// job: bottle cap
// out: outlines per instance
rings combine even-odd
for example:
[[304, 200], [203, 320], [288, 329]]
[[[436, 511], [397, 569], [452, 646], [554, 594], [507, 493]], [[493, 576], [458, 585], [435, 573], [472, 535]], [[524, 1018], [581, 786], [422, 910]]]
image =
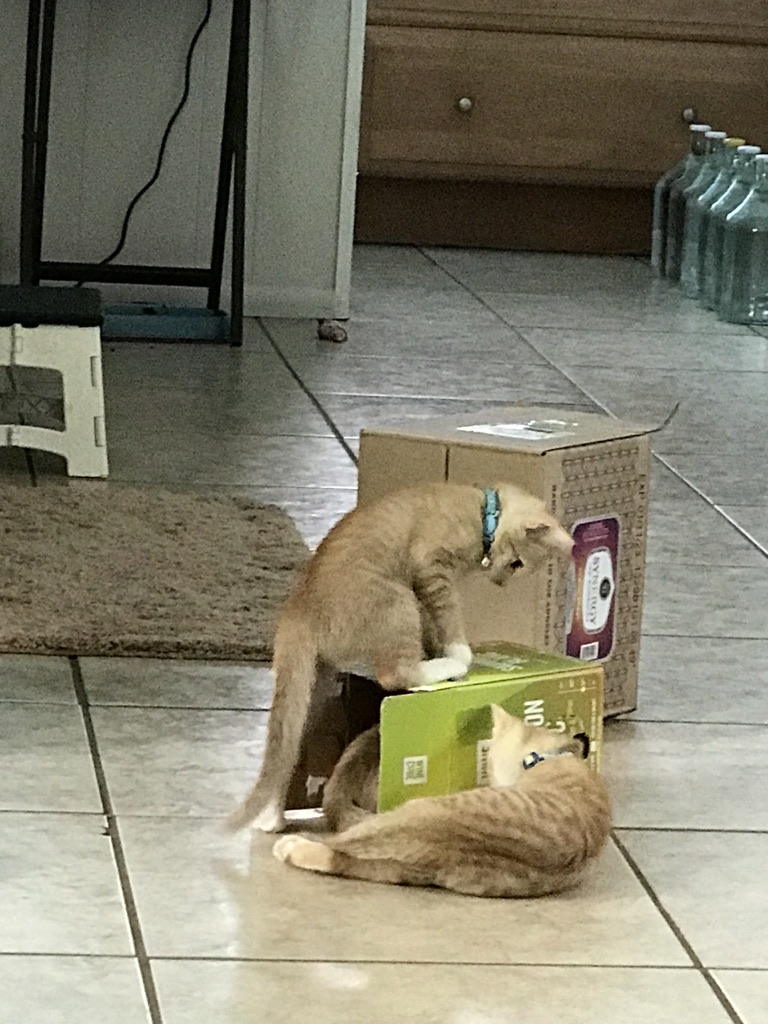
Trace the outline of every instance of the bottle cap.
[[711, 130], [711, 125], [700, 123], [690, 125], [690, 132], [701, 132], [703, 133]]
[[707, 138], [714, 139], [724, 139], [727, 137], [727, 133], [723, 131], [712, 131], [712, 130], [705, 133]]
[[745, 139], [734, 137], [729, 137], [724, 140], [724, 145], [726, 146], [735, 148], [744, 145], [746, 141]]
[[760, 153], [755, 156], [755, 161], [759, 161], [761, 164], [768, 160], [768, 153]]
[[753, 155], [761, 154], [761, 147], [754, 145], [740, 145], [737, 149], [738, 153]]

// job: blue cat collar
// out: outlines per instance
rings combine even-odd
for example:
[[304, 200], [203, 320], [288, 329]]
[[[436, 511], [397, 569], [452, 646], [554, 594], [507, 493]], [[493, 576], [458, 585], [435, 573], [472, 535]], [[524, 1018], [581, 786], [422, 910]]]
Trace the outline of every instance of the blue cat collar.
[[543, 754], [533, 751], [522, 758], [521, 764], [524, 770], [532, 768], [538, 764], [548, 760], [564, 756], [572, 756], [571, 751], [561, 751]]
[[527, 770], [546, 760], [546, 758], [534, 751], [522, 758], [522, 767]]
[[501, 510], [498, 492], [492, 489], [485, 489], [482, 516], [482, 528], [483, 558], [487, 560], [493, 543]]

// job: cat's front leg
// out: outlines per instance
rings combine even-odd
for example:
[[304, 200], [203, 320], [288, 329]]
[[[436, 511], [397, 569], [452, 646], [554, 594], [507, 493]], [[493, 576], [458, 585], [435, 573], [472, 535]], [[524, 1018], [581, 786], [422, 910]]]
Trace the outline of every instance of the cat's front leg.
[[442, 569], [432, 569], [421, 574], [414, 583], [414, 591], [422, 607], [422, 621], [430, 623], [432, 644], [454, 665], [460, 666], [459, 676], [465, 675], [472, 661], [472, 652], [467, 642], [459, 597], [455, 590], [450, 573]]

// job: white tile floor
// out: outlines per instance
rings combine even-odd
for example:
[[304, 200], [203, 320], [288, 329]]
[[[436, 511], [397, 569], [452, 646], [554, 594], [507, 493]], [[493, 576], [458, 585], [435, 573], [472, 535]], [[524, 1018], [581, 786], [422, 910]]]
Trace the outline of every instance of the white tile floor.
[[[513, 402], [561, 404], [656, 421], [680, 400], [677, 418], [657, 437], [639, 711], [608, 726], [606, 770], [615, 798], [617, 836], [589, 884], [567, 896], [530, 902], [489, 902], [434, 892], [385, 888], [289, 871], [270, 857], [267, 837], [225, 837], [218, 824], [256, 772], [271, 694], [268, 670], [260, 666], [96, 659], [0, 658], [0, 1024], [76, 1024], [104, 1019], [114, 1024], [292, 1024], [297, 1021], [444, 1024], [728, 1024], [763, 1024], [768, 1003], [768, 498], [768, 339], [748, 329], [724, 325], [651, 275], [643, 260], [366, 246], [355, 251], [355, 313], [346, 347], [316, 342], [312, 324], [277, 321], [251, 325], [243, 352], [212, 346], [113, 344], [104, 352], [112, 477], [234, 489], [284, 505], [313, 545], [354, 501], [356, 435], [363, 424]], [[52, 458], [0, 450], [1, 477], [43, 485], [63, 479]]]

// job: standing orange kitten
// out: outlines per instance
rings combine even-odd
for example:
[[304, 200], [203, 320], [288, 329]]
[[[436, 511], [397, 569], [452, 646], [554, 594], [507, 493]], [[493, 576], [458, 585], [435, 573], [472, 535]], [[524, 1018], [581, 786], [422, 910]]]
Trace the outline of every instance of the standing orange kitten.
[[611, 827], [610, 803], [602, 778], [589, 768], [581, 740], [545, 728], [528, 726], [499, 707], [493, 706], [494, 729], [489, 751], [490, 785], [447, 796], [416, 799], [382, 815], [366, 814], [362, 807], [370, 803], [372, 774], [376, 774], [378, 738], [376, 728], [358, 738], [345, 753], [329, 783], [326, 808], [345, 831], [318, 840], [288, 834], [277, 841], [272, 852], [279, 860], [307, 870], [382, 883], [440, 887], [471, 895], [491, 897], [532, 897], [558, 892], [576, 885], [604, 847]]
[[507, 483], [493, 490], [452, 484], [431, 484], [394, 494], [348, 513], [329, 533], [307, 565], [278, 622], [274, 645], [275, 687], [264, 760], [257, 783], [229, 824], [234, 829], [253, 821], [266, 832], [283, 828], [287, 790], [299, 758], [302, 736], [314, 687], [330, 687], [340, 671], [372, 676], [387, 690], [399, 690], [464, 676], [472, 659], [464, 628], [456, 584], [461, 577], [485, 565], [492, 581], [503, 585], [517, 570], [534, 568], [554, 555], [570, 555], [573, 541], [540, 500]]

